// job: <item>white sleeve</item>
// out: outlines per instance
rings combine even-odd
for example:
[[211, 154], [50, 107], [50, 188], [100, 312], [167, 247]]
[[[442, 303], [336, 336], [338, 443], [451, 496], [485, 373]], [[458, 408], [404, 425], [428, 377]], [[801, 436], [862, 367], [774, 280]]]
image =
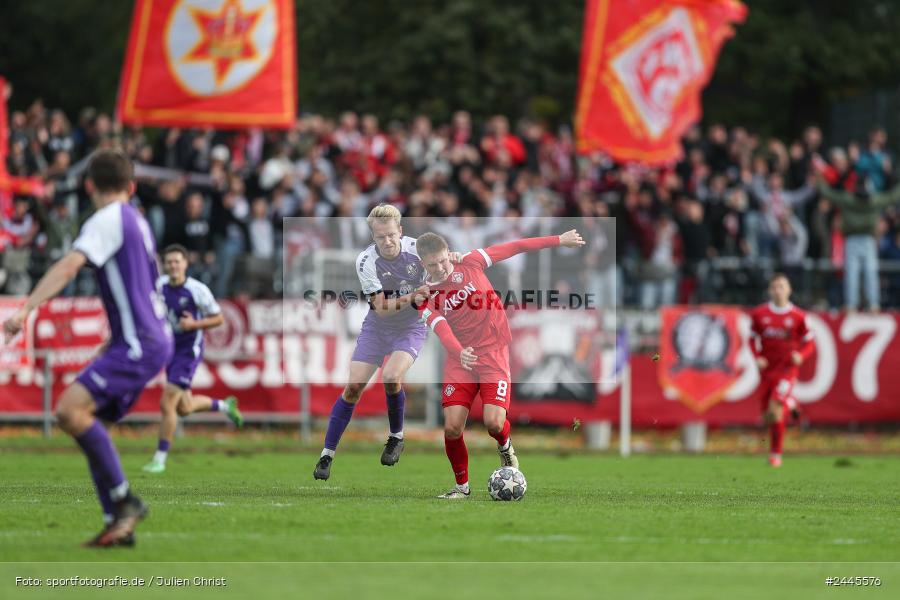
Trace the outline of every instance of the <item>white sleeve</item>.
[[357, 272], [363, 294], [369, 295], [375, 294], [382, 290], [382, 285], [378, 278], [375, 264], [376, 258], [374, 253], [364, 251], [358, 256], [356, 264]]
[[162, 294], [164, 285], [168, 283], [169, 279], [169, 275], [163, 275], [158, 277], [156, 281], [155, 288], [158, 293]]
[[194, 298], [194, 301], [204, 318], [220, 314], [221, 310], [212, 293], [206, 285], [196, 280], [191, 280], [191, 292]]
[[84, 224], [79, 235], [73, 243], [73, 249], [78, 251], [85, 255], [89, 262], [96, 267], [101, 267], [121, 248], [123, 241], [123, 233], [121, 211], [121, 206], [117, 203], [112, 206], [105, 207], [89, 218]]

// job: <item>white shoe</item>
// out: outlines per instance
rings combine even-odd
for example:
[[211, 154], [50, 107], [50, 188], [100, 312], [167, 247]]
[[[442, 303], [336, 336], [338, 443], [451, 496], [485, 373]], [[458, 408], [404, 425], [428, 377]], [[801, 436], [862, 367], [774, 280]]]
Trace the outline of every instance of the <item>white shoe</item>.
[[446, 493], [438, 496], [437, 498], [441, 499], [456, 500], [465, 499], [469, 497], [471, 492], [463, 490], [459, 486], [455, 486], [455, 487]]
[[146, 472], [153, 473], [161, 473], [165, 471], [166, 467], [165, 463], [158, 461], [153, 460], [149, 463], [143, 466], [142, 470]]
[[503, 451], [499, 445], [498, 450], [501, 460], [501, 467], [512, 467], [518, 469], [519, 467], [519, 462], [514, 449], [510, 441], [507, 450]]

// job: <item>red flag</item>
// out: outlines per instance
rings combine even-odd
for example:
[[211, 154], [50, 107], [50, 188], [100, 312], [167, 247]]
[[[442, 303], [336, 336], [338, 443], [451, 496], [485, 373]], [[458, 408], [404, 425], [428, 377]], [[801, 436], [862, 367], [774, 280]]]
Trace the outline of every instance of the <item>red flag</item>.
[[[12, 213], [12, 194], [39, 196], [43, 195], [45, 189], [42, 179], [35, 177], [13, 177], [9, 175], [6, 166], [6, 161], [9, 144], [7, 101], [11, 88], [5, 79], [0, 75], [0, 218], [9, 218]], [[0, 251], [9, 241], [9, 236], [0, 236]]]
[[183, 126], [210, 126], [223, 128], [258, 127], [284, 128], [292, 126], [296, 117], [296, 73], [294, 7], [290, 0], [136, 0], [127, 52], [119, 88], [118, 113], [122, 122], [143, 125]]
[[680, 137], [701, 115], [700, 92], [712, 76], [720, 47], [733, 33], [731, 23], [744, 21], [747, 10], [738, 0], [589, 0], [586, 6], [576, 114], [577, 148], [582, 154], [601, 149], [617, 160], [642, 162], [651, 164], [671, 162], [681, 157]]
[[732, 307], [712, 306], [669, 306], [662, 309], [662, 330], [660, 334], [658, 373], [661, 387], [675, 391], [682, 402], [697, 412], [703, 412], [721, 400], [740, 375], [737, 365], [737, 358], [742, 345], [737, 326], [740, 310]]

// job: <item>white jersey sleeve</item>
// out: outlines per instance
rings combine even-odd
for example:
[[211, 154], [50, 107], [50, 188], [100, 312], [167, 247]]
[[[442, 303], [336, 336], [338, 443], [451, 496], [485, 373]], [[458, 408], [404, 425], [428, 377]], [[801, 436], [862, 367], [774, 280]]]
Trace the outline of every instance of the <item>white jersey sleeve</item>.
[[204, 318], [220, 314], [221, 310], [212, 293], [206, 285], [195, 279], [191, 278], [187, 278], [185, 282], [185, 286], [191, 294], [197, 307]]
[[383, 288], [381, 283], [378, 277], [375, 263], [377, 258], [377, 254], [373, 245], [358, 255], [356, 263], [356, 268], [363, 294], [367, 295], [372, 295], [380, 292]]
[[164, 286], [169, 283], [169, 279], [170, 279], [168, 275], [162, 275], [156, 280], [155, 287], [157, 293], [162, 294]]
[[120, 202], [114, 202], [93, 214], [83, 225], [80, 233], [73, 244], [73, 249], [82, 253], [94, 267], [101, 268], [123, 245], [122, 206]]
[[403, 236], [401, 239], [401, 251], [414, 255], [418, 258], [416, 243], [416, 238], [408, 236]]

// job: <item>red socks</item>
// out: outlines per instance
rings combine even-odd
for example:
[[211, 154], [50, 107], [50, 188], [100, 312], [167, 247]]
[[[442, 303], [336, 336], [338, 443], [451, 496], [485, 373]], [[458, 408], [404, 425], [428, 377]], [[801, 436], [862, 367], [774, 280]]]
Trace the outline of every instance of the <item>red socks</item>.
[[461, 436], [457, 439], [450, 439], [445, 436], [445, 448], [447, 456], [451, 464], [457, 484], [461, 485], [468, 482], [468, 454], [466, 445], [464, 440], [464, 436]]
[[782, 454], [783, 442], [786, 426], [786, 422], [783, 418], [782, 421], [770, 425], [770, 452], [773, 454]]
[[506, 420], [502, 429], [498, 434], [490, 433], [491, 437], [492, 437], [497, 441], [500, 446], [505, 446], [509, 440], [510, 428], [510, 422]]

